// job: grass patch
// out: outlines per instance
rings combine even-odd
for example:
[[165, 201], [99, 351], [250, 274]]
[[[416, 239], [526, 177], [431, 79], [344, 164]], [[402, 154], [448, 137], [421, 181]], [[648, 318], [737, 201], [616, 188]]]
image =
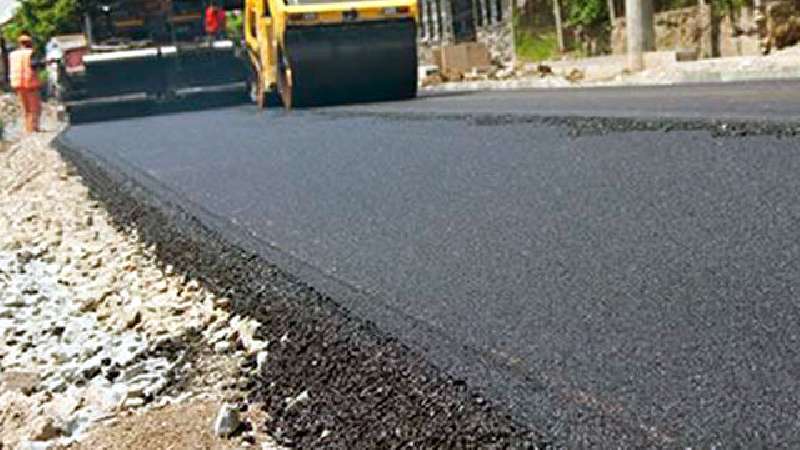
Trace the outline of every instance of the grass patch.
[[558, 45], [555, 31], [541, 33], [537, 33], [529, 30], [518, 28], [515, 29], [515, 42], [517, 57], [522, 60], [535, 62], [550, 59], [558, 54]]

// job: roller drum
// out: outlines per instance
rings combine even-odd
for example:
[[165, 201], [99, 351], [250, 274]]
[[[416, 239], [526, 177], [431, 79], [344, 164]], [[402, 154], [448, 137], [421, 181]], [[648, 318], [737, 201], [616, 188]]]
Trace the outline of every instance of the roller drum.
[[291, 26], [286, 29], [284, 57], [291, 71], [292, 106], [311, 106], [361, 102], [407, 99], [415, 96], [417, 87], [417, 66], [416, 23], [410, 19], [368, 22], [342, 23], [327, 25], [301, 26]]

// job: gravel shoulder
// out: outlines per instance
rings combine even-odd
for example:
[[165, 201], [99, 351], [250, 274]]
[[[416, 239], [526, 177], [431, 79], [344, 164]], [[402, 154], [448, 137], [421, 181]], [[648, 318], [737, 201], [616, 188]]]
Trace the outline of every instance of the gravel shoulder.
[[[40, 449], [53, 448], [238, 448], [244, 445], [278, 448], [263, 432], [263, 422], [251, 422], [247, 415], [231, 436], [216, 436], [213, 422], [223, 403], [237, 410], [260, 410], [258, 403], [245, 402], [259, 356], [264, 359], [266, 343], [252, 337], [261, 323], [230, 313], [230, 300], [207, 291], [190, 275], [159, 263], [154, 251], [139, 240], [135, 228], [118, 228], [101, 205], [91, 199], [84, 183], [50, 145], [56, 131], [21, 138], [0, 150], [0, 366], [0, 448]], [[60, 126], [50, 121], [50, 130]]]

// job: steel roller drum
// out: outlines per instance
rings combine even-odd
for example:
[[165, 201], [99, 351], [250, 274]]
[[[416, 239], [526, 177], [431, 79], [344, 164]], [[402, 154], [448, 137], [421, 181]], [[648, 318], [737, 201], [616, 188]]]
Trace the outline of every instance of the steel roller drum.
[[343, 23], [308, 26], [291, 26], [286, 29], [284, 56], [285, 64], [291, 69], [291, 93], [293, 106], [311, 106], [347, 103], [406, 99], [416, 96], [417, 78], [416, 24], [412, 19]]

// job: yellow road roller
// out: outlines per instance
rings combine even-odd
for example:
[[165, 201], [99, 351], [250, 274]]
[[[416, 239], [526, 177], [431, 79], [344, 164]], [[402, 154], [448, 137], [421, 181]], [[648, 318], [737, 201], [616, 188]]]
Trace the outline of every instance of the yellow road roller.
[[418, 17], [417, 0], [245, 0], [243, 23], [247, 54], [251, 64], [250, 97], [262, 108], [271, 98], [282, 103], [285, 108], [406, 99], [416, 96], [417, 82], [417, 57], [416, 34]]

